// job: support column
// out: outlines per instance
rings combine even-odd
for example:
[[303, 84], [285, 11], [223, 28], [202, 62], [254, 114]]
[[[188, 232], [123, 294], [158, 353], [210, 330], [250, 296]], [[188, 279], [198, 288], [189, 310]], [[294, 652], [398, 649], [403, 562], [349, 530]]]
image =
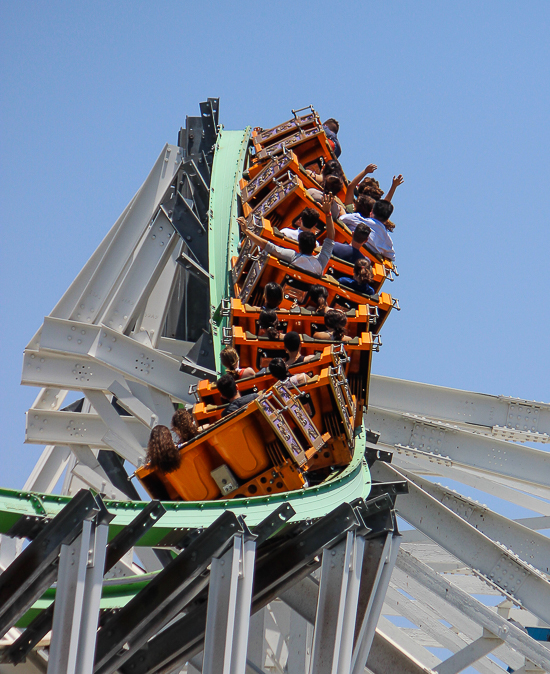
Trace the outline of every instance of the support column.
[[89, 520], [83, 520], [81, 532], [70, 545], [62, 545], [61, 549], [52, 630], [52, 639], [50, 649], [47, 674], [77, 674], [76, 666], [80, 624], [82, 616], [85, 583], [92, 524]]
[[204, 657], [202, 669], [203, 674], [245, 674], [251, 599], [255, 554], [255, 541], [251, 539], [246, 540], [244, 535], [236, 535], [233, 539], [233, 545], [220, 559], [212, 559], [205, 636]]
[[366, 610], [361, 624], [353, 654], [350, 674], [363, 674], [365, 668], [386, 593], [399, 549], [399, 537], [392, 533], [388, 533], [381, 558]]
[[77, 658], [75, 671], [79, 674], [92, 674], [93, 670], [96, 640], [104, 573], [109, 527], [109, 523], [102, 523], [95, 526], [93, 544], [91, 548], [92, 558], [86, 571], [83, 601], [84, 610], [82, 616], [78, 646]]
[[331, 549], [323, 552], [320, 583], [310, 670], [311, 674], [343, 674], [349, 671], [361, 572], [364, 542], [359, 543], [355, 531], [347, 532], [346, 538]]

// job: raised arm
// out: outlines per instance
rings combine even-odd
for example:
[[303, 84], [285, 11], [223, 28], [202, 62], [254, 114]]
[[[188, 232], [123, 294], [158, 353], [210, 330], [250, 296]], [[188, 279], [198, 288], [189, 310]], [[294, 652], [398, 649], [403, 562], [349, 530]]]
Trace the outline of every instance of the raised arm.
[[400, 173], [398, 176], [394, 176], [392, 182], [392, 186], [388, 192], [383, 198], [388, 201], [391, 201], [394, 195], [396, 190], [399, 185], [403, 184], [404, 180], [403, 176]]
[[267, 243], [267, 241], [261, 237], [257, 235], [249, 229], [247, 227], [246, 221], [244, 217], [239, 217], [237, 220], [239, 224], [240, 230], [243, 235], [247, 236], [258, 246], [263, 249]]
[[346, 192], [345, 200], [344, 202], [346, 206], [352, 204], [354, 200], [354, 192], [355, 188], [364, 178], [367, 174], [372, 173], [377, 169], [377, 165], [373, 164], [370, 164], [348, 184]]
[[335, 237], [335, 230], [331, 212], [332, 203], [334, 198], [332, 194], [323, 194], [322, 200], [320, 206], [322, 210], [326, 217], [326, 238], [334, 241]]

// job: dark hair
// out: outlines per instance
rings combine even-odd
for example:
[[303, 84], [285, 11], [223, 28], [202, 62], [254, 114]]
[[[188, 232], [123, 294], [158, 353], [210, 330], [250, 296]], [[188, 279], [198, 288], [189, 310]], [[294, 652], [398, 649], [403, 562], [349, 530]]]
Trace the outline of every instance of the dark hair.
[[196, 420], [192, 412], [181, 408], [176, 411], [171, 419], [172, 429], [179, 437], [181, 442], [184, 443], [196, 436], [199, 432]]
[[330, 130], [337, 134], [339, 130], [339, 123], [336, 119], [332, 118], [328, 118], [323, 124], [323, 126], [327, 126]]
[[345, 328], [347, 324], [347, 316], [341, 311], [334, 309], [328, 309], [325, 315], [324, 322], [326, 328], [333, 331], [333, 336], [334, 340], [341, 340], [345, 334]]
[[367, 259], [363, 258], [355, 261], [354, 267], [354, 277], [359, 283], [364, 284], [369, 283], [373, 280], [373, 276], [372, 267], [370, 263]]
[[380, 222], [385, 223], [389, 219], [393, 212], [394, 208], [391, 202], [384, 199], [381, 199], [376, 202], [373, 208], [372, 214], [374, 218], [378, 219]]
[[297, 332], [292, 331], [285, 334], [284, 339], [284, 345], [287, 350], [291, 353], [297, 352], [300, 348], [301, 343], [300, 336]]
[[330, 175], [339, 177], [343, 180], [345, 176], [343, 169], [339, 161], [335, 159], [332, 159], [325, 163], [321, 171], [323, 177], [325, 178]]
[[324, 183], [323, 185], [325, 193], [330, 194], [336, 195], [343, 189], [344, 185], [343, 180], [339, 176], [333, 175], [329, 175], [324, 179]]
[[379, 200], [383, 196], [384, 192], [380, 187], [379, 183], [375, 178], [367, 177], [358, 185], [356, 189], [358, 195], [362, 195], [369, 196], [375, 200]]
[[261, 310], [258, 323], [261, 329], [265, 330], [269, 339], [274, 340], [279, 339], [280, 332], [278, 328], [278, 319], [276, 311], [272, 309]]
[[170, 431], [166, 426], [158, 425], [152, 429], [149, 440], [147, 449], [146, 460], [150, 467], [158, 469], [165, 473], [170, 473], [178, 469], [181, 463], [181, 455], [174, 443]]
[[364, 223], [360, 222], [357, 225], [353, 233], [353, 240], [358, 243], [361, 244], [365, 243], [368, 239], [371, 232], [371, 228]]
[[372, 209], [375, 203], [375, 199], [365, 194], [360, 194], [355, 203], [355, 211], [364, 217], [367, 218], [371, 216]]
[[232, 375], [237, 380], [237, 366], [239, 362], [239, 355], [235, 348], [228, 346], [223, 349], [220, 353], [220, 359], [222, 364], [226, 370], [227, 373]]
[[216, 384], [217, 388], [220, 393], [222, 397], [229, 401], [236, 396], [237, 392], [237, 388], [235, 380], [230, 374], [225, 374], [217, 380]]
[[311, 229], [319, 222], [320, 216], [317, 210], [308, 207], [304, 209], [301, 213], [292, 220], [292, 226], [297, 227], [297, 222], [300, 218], [303, 226], [307, 229]]
[[283, 300], [283, 291], [281, 285], [275, 282], [267, 282], [264, 288], [265, 305], [269, 308], [277, 309]]
[[280, 381], [283, 381], [289, 377], [289, 373], [288, 368], [285, 361], [281, 358], [274, 358], [269, 363], [268, 367], [270, 374]]
[[310, 255], [314, 252], [317, 243], [316, 238], [313, 232], [309, 231], [300, 231], [298, 238], [298, 243], [299, 249], [301, 253], [306, 255]]
[[327, 306], [328, 292], [327, 288], [321, 285], [317, 284], [310, 287], [309, 292], [309, 299], [317, 306], [316, 313], [324, 313]]

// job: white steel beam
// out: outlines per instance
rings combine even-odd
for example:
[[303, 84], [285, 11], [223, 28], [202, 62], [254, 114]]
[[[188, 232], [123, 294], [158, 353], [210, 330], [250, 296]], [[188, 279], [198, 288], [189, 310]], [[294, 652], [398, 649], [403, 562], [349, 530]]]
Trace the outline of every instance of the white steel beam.
[[[31, 411], [26, 413], [27, 417], [26, 442], [33, 444], [88, 445], [102, 449], [111, 449], [105, 437], [109, 429], [100, 416], [96, 414], [61, 411], [56, 412], [42, 411], [43, 412]], [[149, 431], [142, 423], [130, 416], [123, 416], [119, 418], [124, 427], [128, 428], [141, 448], [146, 448], [149, 437]]]
[[[434, 639], [441, 647], [449, 649], [453, 653], [459, 651], [468, 646], [468, 642], [452, 629], [445, 626], [440, 621], [422, 600], [417, 597], [412, 601], [391, 586], [386, 593], [385, 604], [398, 614], [415, 624], [426, 634]], [[478, 663], [477, 668], [480, 674], [498, 674], [502, 671], [499, 666], [489, 660]], [[474, 628], [479, 630], [478, 626], [474, 624]]]
[[525, 562], [531, 564], [544, 573], [550, 573], [550, 538], [536, 532], [493, 511], [472, 499], [464, 497], [453, 491], [403, 469], [399, 469], [399, 473], [436, 499], [463, 519], [493, 540], [502, 543], [512, 550]]
[[[451, 479], [530, 510], [546, 515], [550, 515], [550, 503], [512, 488], [503, 484], [498, 476], [485, 474], [476, 474], [472, 471], [463, 469], [463, 467], [454, 465], [450, 462], [438, 462], [434, 469], [434, 462], [422, 456], [407, 457], [397, 452], [393, 456], [393, 465], [398, 468], [402, 467], [417, 474], [427, 474], [428, 466], [437, 475]], [[527, 487], [523, 484], [517, 486], [525, 489]]]
[[246, 659], [255, 552], [255, 544], [253, 540], [245, 541], [243, 535], [236, 535], [233, 539], [233, 545], [221, 558], [212, 560], [209, 585], [208, 602], [202, 670], [203, 674], [245, 674]]
[[45, 493], [50, 493], [57, 483], [68, 463], [70, 455], [70, 451], [67, 446], [53, 445], [48, 445], [44, 449], [39, 460], [35, 465], [23, 488], [26, 491], [31, 491]]
[[[407, 605], [407, 598], [410, 594], [415, 600], [410, 602], [413, 608], [422, 616], [423, 607], [440, 620], [444, 621], [441, 626], [450, 624], [448, 632], [462, 635], [469, 642], [474, 641], [483, 634], [483, 627], [450, 603], [445, 601], [444, 597], [436, 595], [415, 579], [396, 566], [392, 578], [392, 584], [404, 592], [400, 606]], [[495, 655], [513, 670], [523, 663], [523, 657], [505, 642], [495, 650]], [[467, 596], [472, 594], [468, 589], [464, 589], [461, 585], [461, 581], [469, 576], [453, 574], [452, 579], [452, 585]], [[493, 668], [494, 664], [491, 659], [486, 659], [475, 667], [481, 672], [483, 668]], [[520, 610], [520, 622], [529, 621], [531, 614], [524, 610]], [[422, 617], [410, 620], [417, 623]], [[481, 588], [480, 592], [484, 595], [487, 591]], [[450, 647], [451, 652], [457, 650]], [[436, 577], [442, 577], [437, 572]], [[538, 620], [533, 616], [532, 621]], [[424, 630], [424, 622], [421, 626]], [[412, 549], [416, 555], [416, 550]], [[430, 566], [430, 571], [434, 572]], [[501, 634], [501, 638], [505, 637]], [[481, 604], [486, 609], [488, 608]]]
[[368, 657], [372, 644], [377, 624], [378, 624], [385, 596], [390, 580], [399, 549], [399, 536], [388, 532], [380, 560], [380, 573], [376, 575], [376, 580], [371, 592], [367, 608], [361, 623], [358, 627], [357, 638], [353, 653], [350, 674], [360, 674], [368, 664]]
[[108, 390], [116, 396], [117, 401], [120, 406], [150, 429], [158, 422], [158, 417], [152, 409], [145, 405], [138, 399], [134, 396], [128, 388], [116, 380], [111, 385]]
[[122, 280], [117, 286], [114, 296], [105, 312], [101, 318], [101, 322], [119, 332], [125, 332], [137, 317], [139, 310], [144, 308], [151, 293], [172, 253], [180, 240], [170, 221], [160, 209], [146, 233], [143, 243], [132, 260], [131, 264]]
[[[413, 637], [400, 628], [396, 626], [389, 620], [382, 615], [379, 619], [377, 633], [395, 643], [399, 649], [408, 654], [409, 658], [421, 664], [424, 668], [433, 670], [435, 666], [439, 663], [440, 659], [428, 650]], [[366, 667], [370, 669], [369, 661]], [[390, 674], [387, 670], [383, 674]]]
[[94, 323], [100, 318], [114, 286], [120, 279], [129, 259], [138, 245], [161, 199], [169, 185], [181, 161], [181, 149], [166, 144], [151, 172], [137, 195], [132, 206], [110, 242], [98, 265], [71, 311], [69, 318], [85, 323]]
[[[412, 583], [412, 589], [399, 583], [405, 590], [415, 595], [425, 595], [426, 591], [434, 595], [442, 601], [440, 614], [447, 612], [448, 620], [457, 623], [456, 617], [465, 616], [487, 630], [505, 641], [507, 645], [527, 657], [547, 671], [550, 671], [550, 652], [521, 629], [498, 614], [433, 570], [410, 553], [400, 550], [396, 562], [396, 569], [407, 575]], [[457, 628], [469, 635], [467, 626], [456, 623]]]
[[66, 397], [68, 390], [56, 388], [43, 388], [37, 396], [31, 407], [33, 409], [59, 409]]
[[[387, 634], [380, 629], [377, 629], [373, 641], [369, 655], [367, 666], [369, 671], [373, 672], [373, 674], [392, 674], [396, 672], [400, 674], [429, 674], [433, 671], [426, 666]], [[437, 658], [427, 651], [425, 651], [433, 662], [437, 663]]]
[[111, 403], [104, 393], [92, 390], [84, 389], [86, 397], [107, 426], [108, 430], [102, 440], [107, 444], [126, 460], [138, 467], [143, 461], [145, 453], [141, 444], [131, 432]]
[[137, 321], [134, 329], [134, 333], [145, 332], [148, 336], [153, 347], [163, 349], [160, 345], [162, 329], [165, 322], [168, 309], [168, 303], [172, 295], [173, 290], [177, 277], [178, 265], [176, 261], [181, 249], [181, 245], [175, 245], [171, 254], [165, 265], [159, 278], [155, 286], [149, 296], [146, 304]]
[[483, 394], [375, 375], [370, 376], [369, 403], [375, 407], [425, 416], [434, 419], [443, 420], [480, 433], [511, 440], [550, 442], [550, 404], [508, 397]]
[[[490, 584], [525, 607], [544, 621], [550, 624], [550, 583], [544, 575], [526, 563], [502, 545], [496, 543], [413, 483], [409, 481], [409, 493], [404, 497], [397, 497], [396, 509], [403, 518], [464, 563], [480, 574]], [[402, 475], [398, 471], [383, 462], [376, 462], [372, 468], [373, 478], [391, 482]]]
[[[55, 353], [48, 351], [26, 351], [23, 358], [22, 385], [51, 387], [56, 386], [62, 386], [66, 389], [80, 391], [84, 388], [108, 391], [113, 382], [118, 379], [122, 382], [123, 378], [119, 373], [89, 357], [70, 354]], [[33, 409], [58, 409], [60, 405], [45, 404], [33, 405]], [[42, 389], [47, 392], [54, 389]], [[42, 393], [37, 399], [41, 399]]]
[[70, 545], [61, 545], [57, 588], [53, 614], [52, 635], [48, 665], [48, 674], [78, 674], [76, 667], [80, 626], [83, 615], [83, 607], [85, 586], [90, 540], [92, 533], [92, 522], [85, 519], [82, 523], [82, 531]]
[[439, 674], [457, 674], [487, 655], [497, 648], [499, 644], [503, 643], [501, 639], [492, 635], [485, 635], [474, 641], [438, 665], [435, 669]]
[[351, 660], [355, 622], [364, 548], [364, 538], [356, 536], [355, 532], [348, 532], [345, 539], [329, 550], [323, 550], [318, 602], [316, 612], [310, 671], [315, 674], [348, 674]]
[[99, 618], [107, 544], [109, 532], [109, 526], [107, 522], [102, 524], [96, 524], [93, 534], [93, 543], [90, 550], [90, 558], [87, 565], [83, 598], [83, 608], [81, 623], [79, 627], [79, 634], [75, 672], [79, 674], [92, 674], [93, 670], [97, 631]]
[[496, 473], [516, 481], [522, 481], [528, 485], [537, 484], [546, 489], [550, 488], [550, 453], [516, 445], [505, 441], [487, 437], [471, 432], [462, 430], [445, 423], [433, 422], [421, 417], [370, 407], [364, 419], [367, 427], [381, 434], [380, 442], [395, 449], [412, 453], [422, 453], [436, 460], [447, 460], [491, 474]]
[[126, 377], [156, 388], [183, 402], [195, 402], [189, 392], [189, 386], [197, 382], [197, 378], [179, 371], [180, 362], [157, 350], [140, 343], [105, 326], [84, 325], [74, 321], [46, 318], [42, 334], [40, 348], [50, 351], [89, 357], [121, 373]]

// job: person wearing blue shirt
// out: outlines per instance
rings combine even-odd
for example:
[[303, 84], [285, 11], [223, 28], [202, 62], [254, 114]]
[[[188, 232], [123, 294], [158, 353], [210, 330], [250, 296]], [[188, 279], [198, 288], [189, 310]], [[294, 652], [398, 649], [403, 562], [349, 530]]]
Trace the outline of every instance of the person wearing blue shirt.
[[356, 260], [354, 267], [354, 273], [353, 278], [349, 277], [342, 277], [339, 279], [339, 283], [344, 286], [348, 287], [354, 291], [366, 295], [374, 295], [375, 291], [371, 284], [373, 280], [373, 274], [370, 262], [364, 258]]
[[361, 248], [363, 245], [369, 238], [371, 231], [370, 227], [365, 222], [359, 222], [356, 227], [353, 233], [351, 244], [337, 243], [334, 244], [333, 252], [333, 256], [345, 261], [353, 263], [360, 259], [364, 259], [365, 256], [361, 253]]

